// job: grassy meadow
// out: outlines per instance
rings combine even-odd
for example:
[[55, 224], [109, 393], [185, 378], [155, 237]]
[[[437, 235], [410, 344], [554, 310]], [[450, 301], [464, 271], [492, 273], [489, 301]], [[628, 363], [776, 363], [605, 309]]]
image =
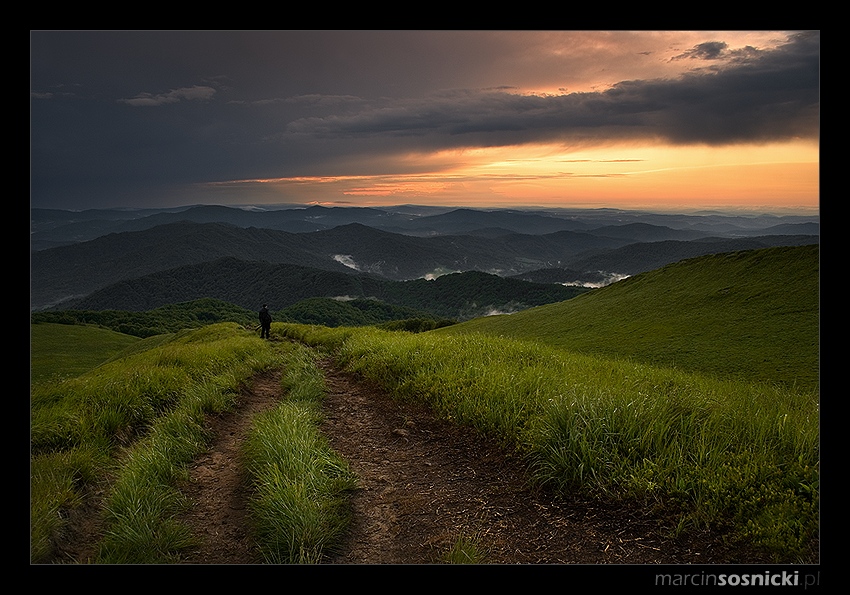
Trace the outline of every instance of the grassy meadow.
[[257, 417], [244, 447], [248, 472], [253, 484], [255, 494], [250, 504], [255, 521], [258, 545], [264, 560], [269, 563], [314, 563], [320, 561], [324, 553], [333, 549], [347, 529], [351, 514], [345, 495], [356, 487], [356, 478], [346, 462], [336, 455], [318, 429], [321, 418], [321, 403], [325, 393], [324, 379], [314, 360], [315, 352], [303, 346], [292, 343], [281, 343], [286, 364], [281, 386], [285, 397], [276, 408]]
[[477, 334], [445, 336], [434, 333], [408, 334], [372, 329], [334, 329], [282, 324], [278, 332], [334, 353], [344, 366], [389, 389], [400, 398], [426, 402], [439, 416], [473, 427], [526, 456], [536, 483], [566, 493], [576, 491], [603, 498], [632, 499], [679, 515], [678, 532], [694, 528], [714, 528], [728, 533], [729, 539], [757, 545], [784, 562], [810, 560], [818, 533], [819, 475], [819, 394], [766, 383], [749, 383], [620, 360], [580, 354], [529, 342]]
[[269, 562], [315, 562], [332, 545], [347, 521], [344, 495], [355, 483], [345, 462], [337, 459], [317, 430], [323, 387], [321, 375], [313, 362], [316, 353], [332, 354], [340, 365], [386, 387], [398, 398], [427, 403], [441, 417], [476, 428], [526, 458], [534, 481], [552, 491], [637, 502], [678, 519], [674, 532], [711, 527], [731, 540], [764, 550], [780, 563], [818, 562], [820, 440], [817, 248], [805, 247], [718, 255], [672, 265], [557, 304], [416, 333], [369, 327], [330, 327], [273, 322], [271, 343], [233, 322], [123, 343], [95, 328], [66, 327], [80, 333], [72, 344], [50, 335], [64, 330], [32, 327], [31, 438], [31, 560], [48, 560], [67, 511], [103, 491], [105, 532], [94, 559], [75, 562], [126, 563], [175, 563], [194, 539], [175, 519], [185, 503], [177, 487], [190, 461], [207, 447], [202, 416], [231, 408], [238, 387], [259, 370], [282, 366], [284, 374], [280, 407], [256, 419], [243, 455], [257, 495], [250, 505], [263, 558]]
[[[187, 504], [178, 487], [187, 477], [188, 465], [207, 448], [211, 438], [204, 428], [204, 416], [230, 410], [240, 387], [257, 372], [274, 366], [287, 369], [284, 395], [290, 395], [277, 411], [258, 419], [245, 452], [245, 466], [251, 470], [256, 495], [251, 504], [257, 522], [261, 554], [272, 562], [314, 560], [339, 531], [345, 517], [340, 495], [353, 484], [344, 462], [335, 459], [316, 431], [320, 391], [304, 351], [289, 343], [271, 345], [235, 323], [223, 323], [148, 339], [127, 341], [127, 348], [95, 327], [65, 326], [75, 343], [65, 343], [64, 358], [54, 336], [61, 329], [33, 327], [32, 342], [48, 337], [52, 346], [33, 346], [31, 359], [33, 369], [55, 367], [55, 373], [31, 380], [31, 444], [30, 477], [31, 561], [37, 563], [51, 559], [62, 533], [67, 511], [94, 499], [102, 491], [103, 534], [91, 559], [67, 561], [81, 563], [178, 563], [196, 541], [177, 518]], [[282, 530], [281, 510], [296, 511], [297, 523]], [[298, 467], [284, 467], [287, 447]], [[266, 526], [271, 519], [278, 519], [277, 526]], [[114, 342], [103, 344], [105, 336]]]
[[[63, 375], [75, 376], [87, 371], [102, 363], [115, 354], [139, 341], [136, 337], [102, 328], [80, 325], [50, 324], [31, 324], [31, 381], [36, 383]], [[84, 349], [68, 349], [72, 345], [82, 345]]]
[[633, 277], [563, 302], [530, 309], [511, 315], [483, 317], [439, 331], [448, 334], [475, 332], [528, 340], [581, 353], [628, 359], [645, 363], [750, 381], [778, 382], [805, 389], [817, 389], [819, 382], [819, 249], [818, 245], [725, 253], [687, 260]]

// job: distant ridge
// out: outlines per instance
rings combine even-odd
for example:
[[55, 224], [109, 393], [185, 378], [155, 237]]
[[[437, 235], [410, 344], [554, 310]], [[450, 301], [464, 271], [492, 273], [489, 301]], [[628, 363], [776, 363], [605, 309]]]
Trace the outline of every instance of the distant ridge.
[[243, 261], [233, 258], [223, 258], [218, 260], [180, 267], [116, 283], [82, 298], [66, 302], [62, 309], [148, 311], [171, 304], [207, 298], [219, 300], [252, 310], [258, 309], [261, 303], [268, 303], [272, 310], [282, 310], [309, 298], [375, 299], [396, 306], [430, 313], [434, 316], [463, 319], [486, 314], [496, 310], [509, 311], [573, 298], [586, 290], [549, 284], [532, 283], [478, 272], [450, 274], [433, 281], [420, 280], [399, 282], [368, 276], [319, 270], [295, 265]]
[[[185, 221], [197, 223], [227, 223], [245, 228], [252, 227], [299, 233], [318, 231], [352, 223], [359, 223], [390, 232], [423, 237], [438, 235], [482, 235], [482, 230], [504, 230], [509, 232], [537, 235], [567, 230], [599, 233], [607, 229], [617, 238], [618, 228], [639, 224], [655, 227], [667, 237], [630, 236], [630, 241], [648, 241], [664, 239], [692, 239], [697, 236], [743, 237], [757, 235], [819, 235], [819, 216], [730, 214], [707, 212], [684, 214], [671, 214], [613, 209], [496, 209], [429, 207], [418, 205], [404, 205], [377, 208], [369, 207], [279, 206], [250, 208], [214, 205], [194, 205], [177, 208], [68, 211], [56, 209], [31, 209], [31, 250], [35, 251], [94, 239], [107, 234], [148, 229], [160, 225]], [[672, 230], [690, 235], [669, 235]]]
[[[294, 265], [329, 271], [377, 275], [395, 281], [438, 277], [451, 272], [480, 271], [508, 277], [541, 269], [574, 269], [587, 277], [635, 274], [684, 258], [709, 253], [786, 244], [818, 243], [819, 236], [775, 236], [740, 238], [702, 237], [691, 241], [659, 239], [682, 233], [658, 225], [630, 225], [601, 228], [601, 232], [564, 230], [546, 234], [523, 234], [510, 231], [488, 234], [418, 236], [395, 233], [356, 222], [308, 233], [298, 233], [255, 227], [241, 227], [231, 223], [179, 221], [142, 230], [106, 234], [95, 239], [31, 253], [31, 310], [57, 307], [119, 282], [179, 267], [230, 257], [240, 260]], [[505, 217], [515, 217], [516, 213], [501, 213]], [[323, 218], [328, 210], [318, 209]], [[381, 218], [380, 212], [369, 217]]]

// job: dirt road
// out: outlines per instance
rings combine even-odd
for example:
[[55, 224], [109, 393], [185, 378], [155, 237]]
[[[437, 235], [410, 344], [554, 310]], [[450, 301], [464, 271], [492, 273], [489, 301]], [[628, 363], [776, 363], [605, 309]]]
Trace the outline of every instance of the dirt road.
[[[382, 390], [337, 369], [330, 361], [323, 361], [328, 391], [324, 404], [325, 418], [322, 427], [334, 450], [349, 461], [358, 478], [358, 487], [352, 495], [353, 524], [339, 551], [328, 554], [325, 564], [426, 564], [443, 562], [452, 545], [463, 539], [474, 542], [484, 557], [478, 561], [491, 564], [622, 564], [745, 563], [759, 562], [725, 547], [715, 535], [705, 533], [678, 540], [668, 536], [672, 521], [651, 515], [637, 507], [572, 498], [556, 500], [530, 488], [522, 461], [472, 431], [435, 418], [423, 406], [396, 401]], [[192, 505], [182, 519], [200, 540], [200, 546], [185, 558], [186, 564], [262, 564], [253, 541], [246, 502], [249, 494], [246, 477], [239, 463], [239, 450], [255, 414], [274, 406], [281, 397], [280, 371], [260, 374], [241, 392], [235, 411], [208, 420], [215, 439], [209, 450], [192, 465], [185, 491]], [[97, 541], [86, 530], [97, 526], [79, 516], [68, 532], [79, 542], [61, 547], [61, 561], [89, 561], [91, 550], [80, 545]]]
[[663, 537], [664, 522], [647, 516], [640, 510], [576, 499], [556, 501], [530, 488], [522, 462], [474, 432], [434, 418], [424, 407], [397, 402], [378, 388], [355, 379], [324, 362], [328, 391], [325, 402], [326, 420], [322, 428], [336, 451], [350, 462], [360, 481], [353, 498], [354, 524], [343, 551], [327, 560], [331, 563], [359, 564], [406, 563], [439, 563], [459, 538], [473, 539], [485, 554], [484, 562], [498, 564], [588, 564], [625, 563], [630, 564], [726, 562], [730, 553], [705, 535], [682, 541]]

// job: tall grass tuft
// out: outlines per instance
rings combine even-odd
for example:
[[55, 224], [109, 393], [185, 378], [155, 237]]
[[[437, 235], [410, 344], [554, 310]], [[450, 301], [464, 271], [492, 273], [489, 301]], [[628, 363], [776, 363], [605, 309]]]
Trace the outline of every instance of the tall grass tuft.
[[100, 472], [109, 466], [109, 461], [102, 451], [97, 449], [76, 448], [47, 454], [32, 459], [30, 467], [31, 535], [31, 562], [38, 563], [47, 559], [53, 552], [52, 538], [61, 532], [64, 519], [63, 511], [71, 509], [81, 504], [85, 487], [96, 483]]
[[288, 396], [278, 407], [257, 417], [244, 447], [244, 456], [254, 489], [251, 505], [260, 549], [266, 561], [272, 563], [316, 563], [336, 544], [348, 526], [349, 514], [346, 492], [354, 488], [355, 479], [346, 462], [335, 455], [318, 429], [321, 401], [325, 393], [323, 376], [313, 361], [311, 351], [293, 344], [289, 346], [282, 386]]

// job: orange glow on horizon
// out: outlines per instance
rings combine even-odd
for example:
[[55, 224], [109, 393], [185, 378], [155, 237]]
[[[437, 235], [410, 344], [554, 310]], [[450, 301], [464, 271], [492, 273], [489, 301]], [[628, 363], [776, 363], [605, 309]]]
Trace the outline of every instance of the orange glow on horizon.
[[448, 151], [427, 155], [401, 155], [385, 162], [386, 169], [426, 171], [422, 173], [275, 178], [221, 182], [214, 186], [254, 185], [267, 187], [262, 195], [297, 195], [302, 203], [352, 203], [375, 206], [419, 201], [429, 205], [506, 206], [606, 206], [622, 208], [707, 208], [732, 207], [817, 209], [819, 202], [819, 149], [816, 144], [802, 142], [759, 146], [713, 147], [629, 146], [625, 145], [569, 150], [556, 146], [531, 146]]

